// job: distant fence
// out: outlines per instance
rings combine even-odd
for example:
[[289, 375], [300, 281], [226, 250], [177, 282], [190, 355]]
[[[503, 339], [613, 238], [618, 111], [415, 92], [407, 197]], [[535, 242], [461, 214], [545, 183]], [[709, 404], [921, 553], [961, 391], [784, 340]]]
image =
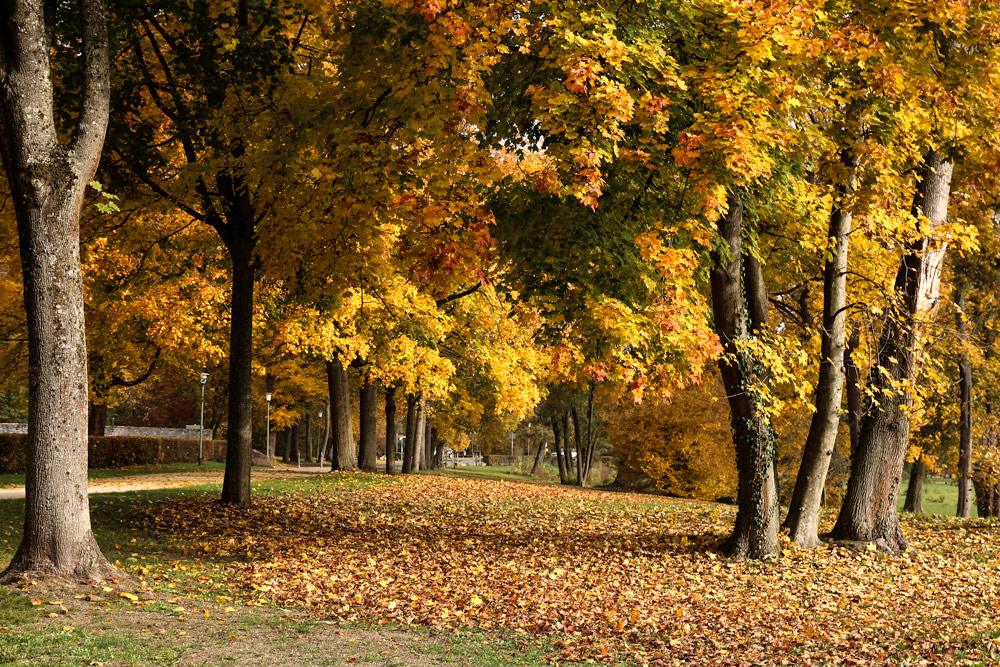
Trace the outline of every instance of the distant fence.
[[[88, 446], [88, 467], [93, 468], [120, 468], [132, 466], [187, 462], [198, 462], [199, 440], [134, 436], [90, 436]], [[0, 434], [0, 473], [24, 472], [27, 460], [27, 434]], [[226, 441], [206, 439], [203, 444], [204, 460], [225, 461]]]

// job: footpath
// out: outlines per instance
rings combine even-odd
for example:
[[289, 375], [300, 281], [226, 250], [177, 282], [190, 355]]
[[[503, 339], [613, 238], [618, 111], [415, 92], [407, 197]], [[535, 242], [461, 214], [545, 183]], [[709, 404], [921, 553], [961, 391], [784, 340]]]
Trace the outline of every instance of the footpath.
[[[90, 480], [88, 487], [88, 494], [113, 493], [185, 487], [207, 484], [221, 484], [225, 471], [214, 469], [202, 471], [190, 471], [147, 474]], [[329, 468], [309, 467], [295, 468], [277, 467], [253, 469], [251, 473], [252, 481], [283, 478], [292, 478], [304, 475], [314, 475], [326, 473]], [[25, 490], [22, 486], [0, 489], [0, 500], [21, 498], [25, 497]]]

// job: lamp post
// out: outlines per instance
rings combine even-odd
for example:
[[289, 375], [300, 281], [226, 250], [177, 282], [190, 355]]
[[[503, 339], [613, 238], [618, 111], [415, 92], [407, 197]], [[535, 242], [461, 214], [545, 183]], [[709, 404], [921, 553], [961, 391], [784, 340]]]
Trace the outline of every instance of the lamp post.
[[266, 443], [265, 452], [269, 465], [271, 460], [270, 419], [269, 417], [270, 405], [272, 394], [271, 392], [266, 392], [265, 396], [267, 408], [266, 415]]
[[198, 464], [203, 466], [203, 446], [204, 424], [204, 407], [205, 387], [209, 374], [206, 372], [202, 372], [200, 376], [201, 392], [201, 410], [199, 438], [199, 453]]

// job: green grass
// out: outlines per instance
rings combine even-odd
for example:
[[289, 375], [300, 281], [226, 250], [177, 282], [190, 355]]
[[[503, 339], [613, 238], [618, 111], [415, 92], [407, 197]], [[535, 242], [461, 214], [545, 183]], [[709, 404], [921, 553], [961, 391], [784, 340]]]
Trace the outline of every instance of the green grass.
[[[99, 479], [143, 475], [183, 472], [191, 472], [205, 470], [224, 470], [225, 462], [206, 461], [201, 467], [196, 463], [176, 463], [142, 466], [138, 466], [116, 469], [89, 469], [88, 474], [89, 479]], [[25, 481], [24, 473], [13, 473], [11, 474], [0, 474], [0, 488], [23, 486]]]
[[[924, 482], [923, 506], [925, 514], [952, 516], [956, 514], [958, 495], [958, 487], [956, 481], [944, 479], [927, 477]], [[906, 491], [908, 480], [904, 480], [901, 484], [898, 501], [898, 507], [901, 512], [905, 501]], [[972, 518], [978, 518], [978, 513], [973, 501], [972, 506]]]

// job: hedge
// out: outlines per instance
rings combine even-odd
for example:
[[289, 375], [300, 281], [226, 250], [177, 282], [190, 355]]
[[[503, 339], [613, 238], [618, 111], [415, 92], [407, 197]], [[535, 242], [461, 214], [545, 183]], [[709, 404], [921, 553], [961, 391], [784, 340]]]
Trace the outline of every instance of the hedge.
[[[89, 436], [88, 462], [89, 468], [122, 468], [131, 466], [186, 462], [195, 463], [198, 459], [199, 441], [195, 439], [177, 439], [135, 436]], [[13, 473], [24, 472], [26, 463], [27, 434], [0, 434], [0, 473]], [[205, 440], [203, 446], [204, 460], [225, 461], [226, 440]]]

